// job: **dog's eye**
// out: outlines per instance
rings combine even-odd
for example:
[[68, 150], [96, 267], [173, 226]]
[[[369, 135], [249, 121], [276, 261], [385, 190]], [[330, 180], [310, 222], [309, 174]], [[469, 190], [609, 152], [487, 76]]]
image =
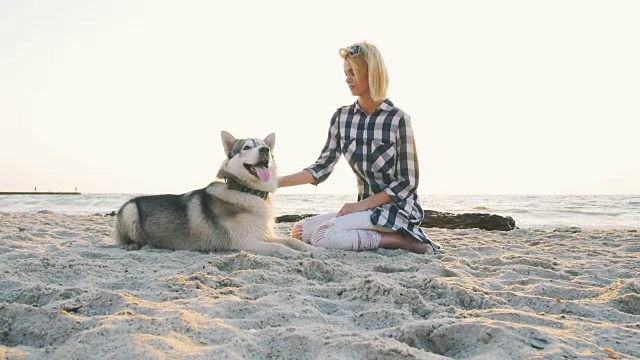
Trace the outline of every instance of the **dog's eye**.
[[243, 150], [247, 151], [245, 150], [249, 150], [252, 148], [250, 146], [246, 145], [245, 145], [243, 149]]

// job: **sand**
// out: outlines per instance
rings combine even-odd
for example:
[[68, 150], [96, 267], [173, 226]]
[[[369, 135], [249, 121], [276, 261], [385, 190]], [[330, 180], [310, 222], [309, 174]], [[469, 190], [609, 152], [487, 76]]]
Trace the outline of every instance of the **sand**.
[[[144, 248], [138, 251], [127, 251], [116, 246], [111, 236], [115, 218], [99, 216], [73, 216], [48, 213], [0, 214], [0, 358], [13, 359], [368, 359], [416, 358], [421, 359], [505, 359], [640, 358], [640, 233], [628, 230], [586, 231], [570, 228], [558, 231], [518, 230], [508, 232], [426, 229], [428, 235], [445, 247], [437, 255], [418, 255], [398, 250], [381, 250], [357, 253], [337, 251], [270, 256], [243, 252], [203, 253]], [[285, 234], [292, 224], [280, 224], [278, 229]]]

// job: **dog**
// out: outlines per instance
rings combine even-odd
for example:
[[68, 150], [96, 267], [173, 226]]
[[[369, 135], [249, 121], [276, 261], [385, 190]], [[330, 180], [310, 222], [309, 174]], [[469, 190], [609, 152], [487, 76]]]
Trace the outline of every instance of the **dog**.
[[215, 181], [204, 188], [179, 195], [168, 194], [135, 197], [126, 203], [118, 210], [115, 231], [116, 240], [119, 244], [129, 249], [138, 249], [146, 244], [158, 248], [211, 252], [234, 250], [271, 253], [276, 252], [296, 254], [300, 251], [317, 251], [317, 248], [294, 238], [277, 237], [274, 231], [274, 216], [269, 194], [277, 190], [277, 168], [273, 155], [276, 134], [271, 134], [263, 139], [236, 139], [228, 132], [222, 130], [221, 137], [226, 157], [216, 177], [222, 181]]

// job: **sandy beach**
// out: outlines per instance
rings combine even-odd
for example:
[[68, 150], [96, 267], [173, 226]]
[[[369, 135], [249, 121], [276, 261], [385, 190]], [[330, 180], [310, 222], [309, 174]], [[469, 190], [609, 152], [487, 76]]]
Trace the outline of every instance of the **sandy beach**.
[[[436, 359], [444, 358], [467, 359], [640, 359], [640, 233], [630, 230], [588, 230], [566, 228], [559, 231], [517, 230], [508, 232], [426, 229], [427, 235], [444, 246], [436, 255], [418, 255], [402, 251], [381, 250], [357, 253], [335, 251], [270, 256], [241, 252], [201, 253], [144, 248], [138, 251], [127, 251], [116, 246], [111, 236], [115, 218], [107, 216], [74, 216], [47, 212], [39, 213], [0, 213], [0, 359], [392, 359], [403, 358]], [[278, 224], [279, 231], [286, 234], [292, 224]]]

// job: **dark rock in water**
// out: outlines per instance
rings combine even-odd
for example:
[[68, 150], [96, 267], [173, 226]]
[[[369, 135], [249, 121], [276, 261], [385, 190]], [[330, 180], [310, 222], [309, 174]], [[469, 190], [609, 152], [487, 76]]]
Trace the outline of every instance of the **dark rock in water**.
[[514, 219], [508, 216], [504, 217], [499, 215], [484, 213], [469, 213], [457, 214], [428, 210], [424, 210], [424, 218], [420, 226], [428, 228], [464, 229], [473, 228], [477, 228], [485, 230], [490, 230], [509, 231], [516, 228]]
[[302, 214], [298, 215], [284, 215], [276, 217], [275, 221], [276, 223], [280, 223], [297, 222], [303, 219], [317, 215], [318, 214]]
[[[493, 214], [483, 213], [469, 213], [457, 214], [428, 210], [424, 210], [424, 218], [420, 226], [428, 228], [466, 229], [471, 228], [477, 228], [485, 230], [490, 230], [509, 231], [516, 228], [514, 219], [511, 217], [505, 217]], [[317, 215], [315, 214], [303, 214], [299, 215], [283, 215], [275, 218], [277, 223], [296, 222], [309, 217]]]

